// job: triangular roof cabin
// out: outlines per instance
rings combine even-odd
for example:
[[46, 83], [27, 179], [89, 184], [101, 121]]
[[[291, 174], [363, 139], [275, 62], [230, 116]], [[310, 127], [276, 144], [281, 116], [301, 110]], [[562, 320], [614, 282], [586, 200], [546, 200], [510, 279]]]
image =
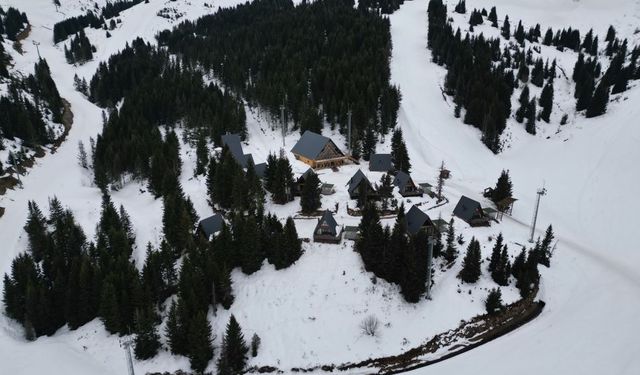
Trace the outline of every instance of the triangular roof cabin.
[[197, 231], [203, 235], [208, 241], [211, 237], [221, 230], [224, 222], [224, 217], [220, 214], [215, 214], [211, 216], [204, 219], [199, 222]]
[[341, 238], [341, 232], [335, 219], [331, 211], [325, 210], [321, 218], [319, 219], [314, 231], [313, 237], [315, 242], [334, 243], [339, 243]]
[[418, 206], [413, 205], [409, 211], [405, 215], [407, 226], [407, 230], [409, 234], [414, 235], [418, 233], [419, 231], [424, 230], [430, 235], [435, 233], [436, 228], [433, 222], [428, 215], [417, 207]]
[[462, 195], [453, 212], [453, 215], [461, 219], [466, 222], [472, 226], [486, 226], [490, 225], [490, 219], [484, 212], [482, 208], [480, 203], [472, 199]]

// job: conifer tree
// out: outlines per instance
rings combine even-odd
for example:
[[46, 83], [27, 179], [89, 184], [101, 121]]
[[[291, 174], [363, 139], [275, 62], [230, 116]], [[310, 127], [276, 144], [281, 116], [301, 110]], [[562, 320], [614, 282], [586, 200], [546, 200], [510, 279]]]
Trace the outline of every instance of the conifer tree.
[[495, 314], [502, 310], [503, 306], [502, 298], [500, 288], [495, 288], [490, 291], [487, 298], [485, 302], [485, 306], [488, 314], [491, 315]]
[[186, 355], [188, 352], [187, 348], [186, 325], [182, 324], [178, 312], [179, 302], [173, 301], [171, 305], [165, 330], [165, 334], [170, 347], [171, 353], [179, 355]]
[[488, 268], [489, 272], [493, 272], [496, 269], [498, 265], [500, 260], [500, 256], [503, 245], [503, 238], [502, 233], [499, 233], [499, 234], [496, 239], [496, 242], [493, 248]]
[[527, 114], [528, 106], [530, 101], [529, 98], [529, 91], [530, 93], [528, 86], [525, 86], [523, 89], [519, 98], [519, 102], [520, 106], [515, 115], [516, 119], [519, 123], [522, 123]]
[[511, 35], [511, 31], [509, 19], [508, 14], [505, 18], [501, 31], [501, 35], [506, 39], [510, 39]]
[[501, 253], [495, 268], [491, 273], [493, 280], [499, 285], [503, 286], [507, 286], [509, 282], [509, 278], [511, 270], [511, 266], [508, 255], [508, 250], [506, 245], [503, 245]]
[[260, 345], [261, 340], [259, 336], [255, 333], [253, 334], [251, 341], [251, 353], [252, 357], [256, 357], [258, 354], [258, 352]]
[[495, 187], [492, 192], [491, 197], [492, 201], [495, 203], [499, 202], [504, 199], [512, 196], [512, 190], [513, 188], [511, 180], [510, 181], [509, 171], [503, 169], [498, 179]]
[[454, 220], [452, 218], [449, 223], [448, 228], [446, 240], [446, 246], [444, 255], [444, 259], [450, 264], [456, 260], [458, 253], [455, 242]]
[[535, 135], [536, 133], [536, 111], [537, 113], [536, 104], [536, 98], [534, 97], [530, 102], [527, 109], [527, 115], [526, 117], [527, 119], [525, 127], [526, 131], [530, 134]]
[[545, 85], [541, 93], [539, 101], [540, 107], [541, 107], [540, 118], [544, 121], [548, 123], [550, 122], [550, 117], [552, 110], [554, 97], [554, 93], [553, 82], [551, 81]]
[[249, 350], [245, 342], [240, 326], [234, 316], [232, 315], [227, 325], [220, 356], [219, 365], [223, 362], [224, 368], [228, 368], [230, 374], [239, 374], [244, 370], [246, 363]]
[[395, 169], [401, 171], [408, 173], [410, 172], [411, 166], [410, 160], [406, 146], [401, 129], [399, 128], [394, 130], [391, 142], [391, 156], [394, 163]]
[[313, 173], [308, 173], [305, 182], [301, 191], [301, 196], [300, 200], [301, 208], [303, 213], [308, 214], [312, 213], [319, 209], [321, 205], [321, 197], [320, 195], [321, 189], [320, 185], [321, 183], [316, 173], [312, 172]]
[[207, 145], [207, 140], [204, 134], [201, 132], [198, 136], [196, 147], [196, 158], [197, 156], [196, 162], [195, 175], [204, 175], [207, 169], [207, 165], [209, 161], [209, 151]]
[[103, 284], [100, 305], [100, 315], [107, 331], [114, 333], [120, 332], [122, 328], [121, 315], [114, 285], [109, 279]]
[[493, 6], [490, 11], [489, 15], [488, 16], [488, 20], [491, 21], [493, 27], [497, 28], [498, 26], [498, 20], [496, 8], [497, 7]]
[[550, 268], [550, 262], [552, 254], [552, 243], [555, 237], [553, 231], [552, 225], [549, 225], [545, 233], [545, 235], [539, 247], [539, 252], [538, 257], [539, 263], [544, 265]]
[[473, 237], [468, 246], [466, 254], [463, 260], [463, 265], [462, 269], [458, 275], [461, 280], [466, 283], [472, 283], [476, 282], [479, 278], [481, 274], [481, 270], [480, 266], [481, 262], [481, 256], [480, 245], [478, 241]]
[[154, 320], [154, 314], [152, 306], [147, 306], [145, 309], [136, 311], [136, 319], [135, 356], [141, 360], [152, 358], [156, 355], [160, 347], [159, 336], [155, 327]]
[[189, 325], [188, 336], [188, 343], [189, 351], [188, 355], [191, 367], [196, 373], [203, 374], [209, 362], [213, 358], [212, 333], [210, 323], [209, 323], [205, 312], [200, 311], [193, 317]]
[[587, 106], [586, 117], [589, 118], [600, 116], [606, 112], [609, 99], [609, 87], [602, 80], [598, 85], [593, 95], [593, 97], [588, 107]]

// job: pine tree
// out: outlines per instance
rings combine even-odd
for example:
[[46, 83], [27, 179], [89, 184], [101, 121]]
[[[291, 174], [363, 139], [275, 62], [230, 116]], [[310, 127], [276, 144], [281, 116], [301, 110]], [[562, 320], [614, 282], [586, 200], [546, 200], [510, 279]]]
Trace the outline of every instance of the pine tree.
[[510, 39], [511, 35], [511, 31], [509, 19], [508, 14], [505, 18], [501, 31], [501, 35], [506, 39]]
[[321, 183], [316, 173], [312, 172], [307, 174], [305, 182], [301, 191], [301, 196], [300, 200], [301, 208], [303, 213], [308, 214], [312, 213], [319, 209], [321, 205], [321, 194], [320, 196], [321, 189], [320, 185]]
[[245, 342], [240, 326], [234, 316], [232, 314], [227, 326], [223, 343], [221, 350], [221, 355], [220, 362], [224, 357], [225, 366], [228, 366], [231, 374], [239, 374], [244, 370], [246, 363], [249, 350]]
[[529, 102], [530, 102], [529, 97], [529, 91], [530, 93], [528, 86], [525, 86], [523, 89], [519, 98], [519, 102], [520, 106], [515, 115], [516, 119], [519, 123], [522, 123], [527, 113]]
[[213, 358], [212, 331], [205, 312], [200, 311], [192, 319], [189, 325], [188, 336], [188, 345], [189, 351], [188, 355], [191, 367], [196, 373], [203, 374], [209, 362]]
[[444, 255], [444, 259], [450, 264], [456, 260], [458, 253], [455, 242], [454, 220], [452, 218], [449, 223], [448, 228], [446, 240], [446, 246]]
[[115, 333], [120, 332], [123, 327], [122, 326], [120, 311], [118, 301], [116, 294], [116, 290], [113, 284], [109, 279], [103, 284], [100, 305], [100, 315], [107, 331], [111, 333]]
[[466, 254], [463, 260], [463, 265], [462, 269], [458, 275], [461, 280], [466, 283], [472, 283], [476, 282], [479, 278], [481, 274], [481, 270], [480, 266], [481, 262], [481, 256], [480, 245], [478, 241], [473, 237], [468, 246]]
[[196, 158], [197, 156], [196, 162], [195, 175], [204, 175], [206, 171], [209, 160], [209, 151], [207, 145], [207, 140], [204, 134], [200, 133], [197, 140], [196, 147]]
[[491, 21], [493, 27], [497, 28], [498, 26], [498, 20], [496, 8], [497, 7], [493, 6], [490, 11], [488, 18], [489, 21]]
[[499, 202], [504, 199], [512, 196], [512, 192], [513, 186], [509, 175], [509, 171], [503, 169], [498, 179], [495, 187], [492, 192], [491, 197], [492, 201], [495, 203]]
[[590, 118], [602, 115], [606, 112], [609, 99], [609, 87], [602, 81], [598, 85], [595, 91], [592, 99], [586, 112], [586, 117]]
[[552, 254], [552, 243], [555, 237], [553, 232], [553, 228], [550, 224], [545, 233], [545, 235], [540, 245], [538, 257], [539, 263], [544, 265], [550, 268], [550, 262]]
[[540, 118], [544, 121], [548, 123], [550, 122], [550, 117], [552, 110], [554, 97], [554, 93], [553, 82], [551, 81], [545, 85], [541, 93], [540, 97], [539, 102], [541, 109]]
[[499, 233], [499, 234], [496, 239], [496, 242], [493, 248], [488, 268], [489, 272], [493, 272], [496, 269], [498, 265], [500, 260], [500, 256], [503, 245], [503, 238], [502, 233]]
[[610, 41], [614, 41], [616, 37], [616, 31], [615, 29], [611, 24], [608, 29], [605, 41], [610, 42]]
[[395, 169], [401, 171], [408, 173], [410, 172], [411, 166], [410, 160], [406, 146], [401, 129], [396, 128], [393, 133], [391, 143], [391, 156], [394, 163]]
[[165, 334], [171, 351], [171, 353], [178, 355], [186, 355], [188, 352], [187, 347], [186, 326], [181, 323], [178, 312], [179, 302], [173, 301], [171, 305], [165, 330]]
[[136, 325], [135, 350], [134, 350], [136, 358], [142, 360], [154, 357], [157, 353], [160, 347], [159, 337], [154, 322], [154, 314], [152, 306], [147, 306], [147, 308], [140, 310], [136, 313]]
[[487, 298], [485, 302], [485, 306], [488, 314], [491, 315], [495, 314], [499, 312], [503, 309], [503, 305], [501, 293], [500, 288], [495, 288], [490, 291]]
[[527, 115], [526, 117], [527, 119], [525, 127], [526, 131], [530, 134], [535, 135], [536, 133], [536, 111], [537, 113], [536, 104], [536, 98], [534, 97], [530, 102], [527, 109]]
[[508, 250], [506, 245], [504, 245], [501, 252], [497, 263], [495, 269], [491, 273], [492, 278], [498, 285], [505, 286], [509, 285], [509, 278], [511, 270], [511, 266], [508, 255]]

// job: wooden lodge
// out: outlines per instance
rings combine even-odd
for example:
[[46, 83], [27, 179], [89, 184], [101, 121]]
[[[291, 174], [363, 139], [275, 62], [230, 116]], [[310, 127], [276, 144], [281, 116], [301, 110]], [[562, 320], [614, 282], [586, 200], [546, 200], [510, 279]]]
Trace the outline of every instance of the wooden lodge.
[[310, 131], [305, 131], [301, 138], [292, 149], [291, 151], [297, 159], [307, 164], [313, 169], [332, 168], [346, 164], [351, 159], [343, 153], [331, 139]]
[[319, 220], [314, 230], [313, 237], [314, 242], [325, 243], [329, 243], [336, 244], [341, 242], [342, 232], [334, 218], [330, 210], [325, 210], [322, 216]]

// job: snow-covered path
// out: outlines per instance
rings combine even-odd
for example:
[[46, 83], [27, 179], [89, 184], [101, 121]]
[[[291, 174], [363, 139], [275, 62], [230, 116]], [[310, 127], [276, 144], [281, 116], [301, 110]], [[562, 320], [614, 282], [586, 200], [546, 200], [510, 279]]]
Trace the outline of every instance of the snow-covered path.
[[493, 155], [481, 145], [477, 131], [453, 118], [451, 105], [444, 102], [439, 86], [443, 81], [445, 70], [430, 62], [430, 54], [426, 47], [426, 0], [407, 1], [391, 18], [393, 42], [392, 77], [403, 93], [400, 120], [414, 163], [418, 155], [426, 165], [416, 167], [434, 171], [443, 159], [451, 169], [454, 176], [452, 183], [458, 190], [476, 195], [485, 187], [491, 185], [501, 169], [509, 169], [515, 186], [515, 195], [521, 199], [516, 204], [513, 219], [508, 218], [501, 224], [521, 233], [525, 244], [536, 187], [545, 182], [551, 193], [542, 202], [540, 229], [552, 222], [561, 240], [551, 270], [544, 270], [541, 297], [548, 303], [540, 317], [518, 330], [475, 350], [415, 373], [478, 373], [507, 374], [517, 369], [522, 374], [557, 373], [610, 374], [637, 374], [640, 370], [638, 335], [640, 331], [633, 323], [640, 312], [640, 256], [634, 236], [640, 204], [632, 195], [640, 180], [640, 171], [635, 164], [640, 160], [640, 130], [637, 125], [640, 108], [629, 104], [640, 101], [640, 87], [630, 90], [627, 101], [612, 105], [606, 118], [583, 121], [569, 142], [558, 139], [529, 138], [498, 156]]

